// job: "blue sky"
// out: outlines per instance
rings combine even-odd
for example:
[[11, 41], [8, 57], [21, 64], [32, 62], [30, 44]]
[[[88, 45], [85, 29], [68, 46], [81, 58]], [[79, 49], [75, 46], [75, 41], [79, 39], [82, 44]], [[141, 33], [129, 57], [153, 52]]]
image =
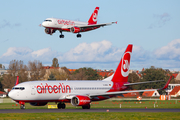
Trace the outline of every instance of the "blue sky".
[[[51, 65], [54, 57], [58, 58], [60, 66], [65, 66], [69, 68], [91, 67], [95, 69], [116, 69], [117, 66], [124, 51], [128, 44], [134, 44], [130, 69], [136, 69], [141, 70], [143, 67], [146, 68], [153, 66], [160, 68], [174, 70], [180, 70], [180, 0], [175, 0], [171, 1], [165, 0], [153, 0], [149, 1], [137, 0], [132, 1], [116, 0], [99, 0], [83, 1], [85, 0], [67, 1], [57, 0], [51, 1], [47, 0], [31, 1], [26, 1], [22, 0], [14, 1], [7, 0], [0, 2], [0, 59], [0, 63], [4, 65], [8, 68], [8, 65], [11, 60], [22, 60], [26, 64], [30, 61], [37, 60], [41, 61], [44, 65]], [[65, 38], [60, 40], [59, 36], [60, 34], [58, 31], [51, 36], [46, 34], [43, 27], [38, 26], [47, 18], [51, 17], [68, 19], [72, 20], [87, 21], [97, 5], [100, 7], [98, 18], [98, 23], [105, 23], [118, 21], [118, 24], [115, 24], [92, 31], [82, 33], [82, 38], [77, 38], [76, 34], [64, 32]]]

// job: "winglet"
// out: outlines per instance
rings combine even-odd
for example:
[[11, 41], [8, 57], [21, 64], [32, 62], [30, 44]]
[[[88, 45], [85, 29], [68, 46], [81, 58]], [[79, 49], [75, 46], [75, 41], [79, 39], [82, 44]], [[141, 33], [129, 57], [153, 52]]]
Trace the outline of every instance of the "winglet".
[[171, 75], [169, 79], [163, 88], [159, 90], [161, 90], [166, 89], [168, 86], [172, 78], [172, 77]]
[[18, 75], [15, 83], [15, 86], [19, 84], [19, 77]]

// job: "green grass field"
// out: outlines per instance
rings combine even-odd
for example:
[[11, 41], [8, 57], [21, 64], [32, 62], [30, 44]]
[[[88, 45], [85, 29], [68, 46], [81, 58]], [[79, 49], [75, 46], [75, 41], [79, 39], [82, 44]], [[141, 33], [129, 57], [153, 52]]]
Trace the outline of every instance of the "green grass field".
[[[12, 120], [16, 119], [21, 120], [25, 120], [23, 119], [30, 120], [34, 119], [41, 120], [64, 120], [68, 119], [87, 120], [110, 120], [108, 119], [115, 120], [120, 120], [118, 119], [125, 120], [140, 120], [138, 119], [145, 120], [160, 120], [158, 119], [167, 120], [176, 120], [180, 119], [180, 113], [166, 113], [168, 112], [151, 113], [143, 112], [145, 113], [135, 112], [122, 112], [124, 113], [114, 112], [90, 113], [86, 112], [80, 113], [75, 112], [71, 113], [67, 112], [69, 113], [4, 113], [0, 113], [0, 120]], [[94, 102], [91, 103], [91, 108], [102, 108], [106, 109], [111, 108], [120, 108], [125, 108], [129, 109], [136, 108], [146, 108], [144, 107], [151, 108], [167, 108], [180, 109], [180, 101], [178, 100], [168, 100], [164, 101], [156, 100], [144, 100], [140, 102], [136, 100], [115, 100], [111, 101], [107, 100], [106, 101]], [[0, 109], [20, 109], [19, 105], [14, 103], [0, 103]], [[31, 106], [30, 104], [26, 103], [26, 109], [48, 109], [48, 105], [44, 106]], [[66, 104], [66, 109], [83, 109], [80, 107], [75, 107], [73, 106], [69, 103]], [[50, 105], [55, 105], [55, 103], [47, 103]]]
[[0, 114], [0, 120], [12, 120], [16, 119], [21, 120], [27, 119], [25, 120], [161, 120], [176, 120], [180, 119], [179, 114], [180, 116], [180, 113], [149, 113], [131, 112], [126, 113], [128, 112], [119, 113], [115, 112], [111, 113], [112, 112], [94, 113], [85, 113], [87, 112], [80, 113], [75, 112], [71, 113], [16, 113]]
[[[94, 102], [91, 103], [91, 108], [128, 108], [146, 108], [172, 108], [176, 109], [179, 108], [180, 110], [180, 100], [168, 100], [164, 101], [156, 100], [144, 100], [140, 102], [136, 100], [115, 100], [111, 101], [107, 100], [106, 101]], [[20, 109], [19, 104], [11, 103], [0, 103], [0, 109]], [[45, 106], [32, 106], [28, 103], [25, 104], [27, 110], [28, 109], [48, 109], [48, 105], [55, 105], [55, 103], [49, 103]], [[82, 107], [75, 107], [70, 104], [71, 103], [66, 103], [66, 109], [78, 109]]]

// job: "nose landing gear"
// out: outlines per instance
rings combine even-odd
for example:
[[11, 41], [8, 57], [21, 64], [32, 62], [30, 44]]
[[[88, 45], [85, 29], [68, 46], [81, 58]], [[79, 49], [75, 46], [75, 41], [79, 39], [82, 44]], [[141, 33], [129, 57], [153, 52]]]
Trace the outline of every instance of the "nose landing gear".
[[21, 105], [20, 108], [21, 109], [25, 109], [25, 105]]
[[63, 36], [62, 31], [60, 31], [61, 35], [59, 35], [60, 38], [64, 38], [64, 34]]
[[20, 107], [20, 109], [25, 109], [25, 102], [23, 102], [19, 101]]

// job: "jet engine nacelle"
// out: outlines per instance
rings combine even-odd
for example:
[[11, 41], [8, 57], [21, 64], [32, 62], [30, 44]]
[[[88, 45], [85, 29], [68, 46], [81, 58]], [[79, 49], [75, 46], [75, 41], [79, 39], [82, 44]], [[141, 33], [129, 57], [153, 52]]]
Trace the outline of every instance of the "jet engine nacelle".
[[36, 102], [32, 102], [31, 104], [30, 102], [30, 105], [35, 106], [44, 106], [48, 103], [46, 102], [38, 102], [40, 103]]
[[70, 31], [74, 33], [78, 33], [82, 30], [78, 27], [73, 27], [69, 30], [72, 30]]
[[45, 28], [45, 33], [48, 34], [52, 35], [55, 31], [55, 30], [49, 28]]
[[89, 105], [91, 101], [90, 98], [86, 96], [77, 95], [71, 99], [71, 104], [75, 106], [84, 106]]

